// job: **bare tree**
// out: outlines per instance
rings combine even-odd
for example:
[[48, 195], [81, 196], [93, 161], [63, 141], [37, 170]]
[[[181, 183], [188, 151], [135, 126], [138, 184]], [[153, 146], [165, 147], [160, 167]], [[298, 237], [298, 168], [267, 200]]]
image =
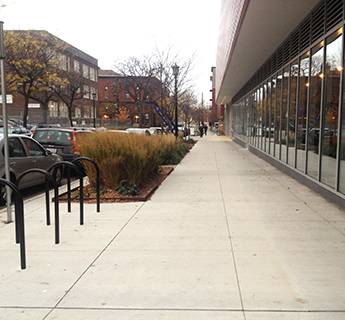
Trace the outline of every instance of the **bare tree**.
[[141, 58], [131, 57], [128, 60], [117, 62], [114, 67], [116, 72], [121, 75], [115, 83], [114, 92], [118, 92], [119, 95], [121, 92], [125, 92], [130, 95], [132, 99], [136, 104], [139, 116], [139, 127], [142, 127], [143, 123], [143, 109], [146, 103], [150, 103], [153, 90], [153, 87], [155, 87], [155, 81], [154, 77], [155, 71], [154, 67], [152, 66], [150, 58], [146, 57]]
[[173, 52], [173, 47], [168, 47], [164, 49], [160, 49], [156, 47], [152, 53], [154, 69], [156, 72], [155, 76], [157, 77], [161, 84], [161, 94], [158, 103], [163, 113], [167, 111], [173, 119], [175, 115], [174, 96], [175, 92], [175, 79], [172, 70], [172, 66], [176, 64], [179, 66], [179, 72], [177, 78], [177, 93], [179, 110], [177, 112], [181, 114], [182, 109], [181, 100], [182, 97], [190, 97], [193, 91], [193, 80], [190, 76], [194, 67], [195, 53], [186, 59], [181, 57], [179, 52]]
[[173, 119], [175, 112], [173, 100], [174, 92], [174, 76], [172, 71], [172, 67], [175, 63], [179, 65], [179, 74], [177, 79], [178, 83], [178, 97], [182, 97], [187, 92], [192, 91], [193, 85], [193, 80], [189, 77], [194, 66], [195, 55], [192, 55], [186, 59], [182, 59], [178, 53], [173, 53], [172, 46], [162, 50], [155, 48], [149, 56], [145, 56], [141, 58], [131, 57], [126, 60], [116, 62], [113, 70], [126, 79], [125, 84], [119, 82], [116, 89], [119, 92], [125, 90], [137, 104], [139, 116], [139, 126], [142, 126], [142, 111], [145, 103], [156, 103], [161, 110], [162, 114], [168, 113]]
[[85, 95], [89, 95], [91, 93], [85, 88], [88, 88], [88, 83], [87, 79], [83, 75], [83, 74], [77, 71], [70, 71], [60, 70], [59, 75], [60, 73], [60, 82], [53, 87], [56, 94], [66, 105], [68, 109], [68, 115], [71, 126], [73, 126], [72, 119], [72, 115], [74, 104], [74, 102], [78, 100], [83, 99]]

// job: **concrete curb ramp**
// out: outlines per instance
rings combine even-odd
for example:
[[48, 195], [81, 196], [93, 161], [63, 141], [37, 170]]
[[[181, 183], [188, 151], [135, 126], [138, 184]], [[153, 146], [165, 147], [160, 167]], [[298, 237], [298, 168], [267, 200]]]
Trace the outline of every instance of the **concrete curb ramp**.
[[[149, 202], [102, 204], [98, 215], [94, 204], [85, 204], [85, 225], [79, 226], [79, 204], [73, 204], [71, 213], [66, 213], [67, 205], [60, 203], [60, 244], [54, 245], [54, 226], [46, 226], [44, 195], [25, 203], [27, 270], [19, 270], [19, 246], [14, 243], [14, 224], [0, 224], [0, 319], [148, 319], [262, 320], [279, 319], [345, 319], [345, 215], [342, 210], [233, 142], [228, 137], [208, 136], [203, 137], [163, 183]], [[1, 221], [6, 220], [6, 211], [0, 214]]]

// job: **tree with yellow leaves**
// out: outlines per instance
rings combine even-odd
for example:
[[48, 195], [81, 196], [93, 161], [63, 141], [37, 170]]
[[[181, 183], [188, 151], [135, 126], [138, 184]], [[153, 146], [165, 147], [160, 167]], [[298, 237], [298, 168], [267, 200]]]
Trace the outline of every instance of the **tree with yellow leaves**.
[[124, 107], [125, 106], [120, 106], [117, 112], [117, 115], [118, 119], [120, 122], [124, 122], [129, 119], [129, 112], [128, 108]]
[[5, 57], [7, 73], [7, 84], [10, 92], [16, 92], [24, 96], [24, 112], [23, 121], [25, 127], [27, 119], [29, 99], [39, 100], [46, 111], [48, 108], [48, 101], [51, 100], [54, 93], [50, 90], [55, 83], [60, 81], [57, 73], [59, 62], [57, 52], [64, 50], [63, 44], [59, 39], [44, 31], [26, 30], [20, 30], [16, 31], [13, 30], [4, 32]]

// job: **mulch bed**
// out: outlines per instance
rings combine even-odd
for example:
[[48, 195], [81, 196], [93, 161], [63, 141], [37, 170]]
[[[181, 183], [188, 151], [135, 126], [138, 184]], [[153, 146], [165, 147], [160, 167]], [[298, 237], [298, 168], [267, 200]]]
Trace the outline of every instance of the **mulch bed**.
[[[139, 187], [139, 191], [137, 195], [127, 195], [125, 196], [119, 193], [115, 190], [110, 188], [105, 188], [107, 192], [100, 196], [100, 202], [103, 203], [126, 202], [145, 201], [149, 200], [156, 190], [170, 173], [172, 172], [175, 166], [163, 166], [161, 172], [157, 173], [149, 178], [143, 183]], [[84, 203], [96, 203], [97, 197], [96, 193], [95, 188], [89, 188], [84, 186], [89, 194], [86, 198], [85, 193], [84, 194]], [[71, 191], [71, 202], [79, 202], [81, 198], [77, 197], [73, 198], [74, 195], [79, 193], [78, 189]], [[67, 192], [59, 196], [59, 202], [67, 202]]]

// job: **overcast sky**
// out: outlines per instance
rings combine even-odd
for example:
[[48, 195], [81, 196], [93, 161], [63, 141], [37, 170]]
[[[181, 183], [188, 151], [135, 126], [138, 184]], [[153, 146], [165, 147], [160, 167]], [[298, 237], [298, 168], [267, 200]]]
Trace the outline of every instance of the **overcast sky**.
[[130, 56], [141, 56], [151, 52], [153, 47], [166, 48], [172, 45], [176, 51], [180, 50], [183, 57], [196, 53], [194, 75], [196, 79], [195, 91], [200, 101], [203, 92], [205, 104], [211, 98], [210, 85], [211, 66], [215, 67], [218, 35], [220, 8], [220, 0], [176, 0], [172, 1], [162, 0], [100, 0], [96, 1], [84, 0], [61, 0], [52, 2], [48, 0], [1, 0], [0, 3], [7, 3], [6, 7], [0, 9], [0, 20], [4, 22], [4, 29], [34, 29], [47, 31], [97, 59], [100, 69], [112, 69], [116, 59], [125, 59]]

